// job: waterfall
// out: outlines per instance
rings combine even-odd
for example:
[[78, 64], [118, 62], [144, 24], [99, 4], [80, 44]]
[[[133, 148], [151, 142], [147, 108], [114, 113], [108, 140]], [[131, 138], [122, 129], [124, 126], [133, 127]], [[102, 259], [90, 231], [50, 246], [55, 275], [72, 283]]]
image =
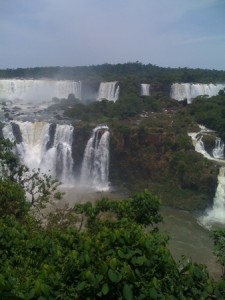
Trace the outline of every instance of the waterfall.
[[149, 96], [150, 94], [150, 84], [146, 84], [142, 83], [141, 86], [141, 96]]
[[114, 82], [101, 82], [99, 87], [98, 96], [97, 100], [100, 101], [104, 99], [115, 102], [116, 101], [118, 100], [119, 94], [119, 86], [116, 81]]
[[[209, 210], [202, 216], [198, 218], [199, 222], [205, 227], [210, 228], [213, 224], [218, 223], [225, 224], [225, 166], [221, 166], [219, 171], [218, 178], [218, 184], [214, 199], [213, 200], [213, 207]], [[193, 144], [195, 148], [195, 151], [200, 153], [206, 158], [217, 162], [221, 164], [221, 160], [223, 159], [224, 151], [224, 144], [220, 138], [216, 137], [215, 143], [215, 147], [213, 150], [213, 157], [207, 153], [204, 147], [204, 144], [202, 140], [204, 134], [213, 133], [215, 132], [203, 126], [199, 125], [201, 131], [193, 133], [187, 133], [192, 139]]]
[[213, 202], [213, 207], [209, 210], [207, 211], [205, 215], [199, 218], [200, 223], [204, 225], [205, 227], [210, 228], [213, 224], [218, 223], [225, 224], [225, 167], [223, 166], [224, 167], [220, 167], [218, 177], [218, 184], [215, 196]]
[[69, 94], [74, 94], [75, 98], [81, 99], [81, 82], [79, 81], [77, 82], [69, 80], [51, 80], [43, 79], [39, 80], [29, 79], [0, 79], [0, 100], [9, 100], [14, 101], [19, 99], [26, 103], [29, 102], [38, 103], [51, 101], [53, 97], [62, 98], [67, 98]]
[[[70, 125], [61, 125], [57, 124], [54, 133], [54, 139], [50, 135], [50, 124], [45, 122], [17, 122], [16, 123], [19, 127], [22, 138], [22, 142], [17, 144], [15, 149], [22, 163], [26, 165], [30, 169], [40, 169], [40, 172], [49, 174], [67, 184], [73, 182], [73, 176], [72, 172], [73, 166], [72, 150], [73, 134], [73, 127]], [[17, 140], [13, 133], [12, 124], [9, 124], [3, 127], [3, 134], [5, 138], [9, 138], [11, 140]], [[49, 149], [50, 140], [53, 139], [53, 142]]]
[[224, 158], [224, 144], [221, 139], [221, 138], [216, 137], [215, 142], [215, 147], [212, 152], [212, 157], [205, 149], [204, 144], [203, 139], [202, 141], [204, 135], [206, 135], [211, 132], [212, 133], [214, 133], [214, 131], [207, 128], [199, 124], [200, 130], [199, 132], [188, 133], [188, 136], [190, 136], [192, 140], [192, 142], [195, 148], [195, 151], [200, 153], [207, 159], [219, 162], [220, 160]]
[[215, 149], [214, 147], [212, 154], [213, 152], [213, 157], [220, 159], [223, 159], [224, 157], [224, 144], [222, 140], [220, 139], [222, 138], [216, 137], [215, 144]]
[[81, 173], [81, 183], [84, 185], [90, 185], [94, 187], [98, 190], [108, 190], [109, 188], [108, 178], [109, 168], [109, 130], [108, 126], [98, 126], [94, 129], [90, 138], [87, 143], [82, 164]]
[[180, 101], [187, 99], [187, 103], [191, 103], [193, 99], [197, 97], [197, 96], [201, 96], [206, 95], [210, 97], [218, 95], [218, 93], [220, 90], [225, 88], [225, 84], [202, 84], [182, 83], [175, 83], [171, 85], [170, 97], [173, 99]]
[[205, 150], [204, 144], [203, 140], [204, 132], [202, 128], [200, 132], [190, 133], [188, 133], [188, 136], [190, 136], [192, 140], [192, 142], [195, 148], [195, 151], [202, 154], [205, 158], [212, 160], [214, 160], [213, 157], [211, 157], [209, 153]]

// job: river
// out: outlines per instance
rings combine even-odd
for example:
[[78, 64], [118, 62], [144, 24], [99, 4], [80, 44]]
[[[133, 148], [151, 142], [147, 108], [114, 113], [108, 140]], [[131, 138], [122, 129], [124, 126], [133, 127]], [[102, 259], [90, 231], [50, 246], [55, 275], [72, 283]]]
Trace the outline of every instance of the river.
[[[221, 275], [221, 267], [217, 260], [216, 256], [213, 253], [213, 241], [210, 235], [210, 231], [199, 225], [197, 218], [190, 212], [167, 207], [163, 207], [161, 211], [163, 218], [163, 223], [159, 224], [158, 226], [161, 231], [168, 233], [170, 238], [169, 240], [168, 247], [177, 263], [181, 259], [183, 255], [188, 259], [190, 259], [194, 262], [206, 265], [210, 275], [215, 279], [219, 279]], [[59, 202], [59, 206], [63, 207], [67, 202], [71, 208], [75, 203], [79, 202], [93, 201], [102, 197], [108, 197], [111, 199], [122, 199], [127, 196], [125, 194], [116, 192], [96, 192], [89, 188], [84, 189], [71, 187], [72, 188], [61, 188], [65, 193], [63, 199]]]

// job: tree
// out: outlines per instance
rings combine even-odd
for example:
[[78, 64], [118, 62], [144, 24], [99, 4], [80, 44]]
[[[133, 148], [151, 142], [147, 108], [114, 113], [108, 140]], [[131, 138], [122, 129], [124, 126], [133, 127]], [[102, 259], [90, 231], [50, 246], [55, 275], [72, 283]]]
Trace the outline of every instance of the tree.
[[41, 213], [42, 209], [46, 207], [47, 203], [56, 195], [57, 189], [60, 183], [49, 175], [40, 173], [40, 170], [29, 170], [26, 166], [21, 164], [16, 156], [13, 152], [14, 143], [10, 142], [9, 140], [1, 139], [0, 142], [0, 167], [1, 171], [0, 182], [0, 191], [2, 194], [0, 201], [1, 205], [0, 214], [5, 212], [5, 214], [13, 214], [18, 217], [25, 215], [28, 209], [34, 214], [37, 220], [42, 218]]

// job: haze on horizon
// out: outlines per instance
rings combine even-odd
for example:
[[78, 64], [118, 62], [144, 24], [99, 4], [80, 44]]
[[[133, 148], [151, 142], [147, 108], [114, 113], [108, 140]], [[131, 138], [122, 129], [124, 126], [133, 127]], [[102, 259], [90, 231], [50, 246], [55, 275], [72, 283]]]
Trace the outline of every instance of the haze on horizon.
[[41, 66], [74, 66], [93, 65], [107, 63], [113, 64], [139, 61], [145, 64], [149, 63], [164, 67], [182, 67], [225, 70], [225, 0], [116, 0], [112, 1], [98, 0], [41, 0], [37, 1], [19, 0], [0, 0], [0, 69], [13, 68], [21, 68]]

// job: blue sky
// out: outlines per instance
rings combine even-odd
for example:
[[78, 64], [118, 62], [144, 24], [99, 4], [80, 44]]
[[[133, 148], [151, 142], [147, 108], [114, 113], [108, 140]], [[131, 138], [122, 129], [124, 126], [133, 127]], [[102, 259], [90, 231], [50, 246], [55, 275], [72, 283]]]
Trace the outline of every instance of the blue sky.
[[225, 0], [80, 0], [0, 0], [0, 69], [8, 68], [46, 66], [69, 66], [92, 65], [106, 63], [120, 63], [140, 61], [145, 64], [149, 63], [165, 67], [186, 67], [225, 70]]

